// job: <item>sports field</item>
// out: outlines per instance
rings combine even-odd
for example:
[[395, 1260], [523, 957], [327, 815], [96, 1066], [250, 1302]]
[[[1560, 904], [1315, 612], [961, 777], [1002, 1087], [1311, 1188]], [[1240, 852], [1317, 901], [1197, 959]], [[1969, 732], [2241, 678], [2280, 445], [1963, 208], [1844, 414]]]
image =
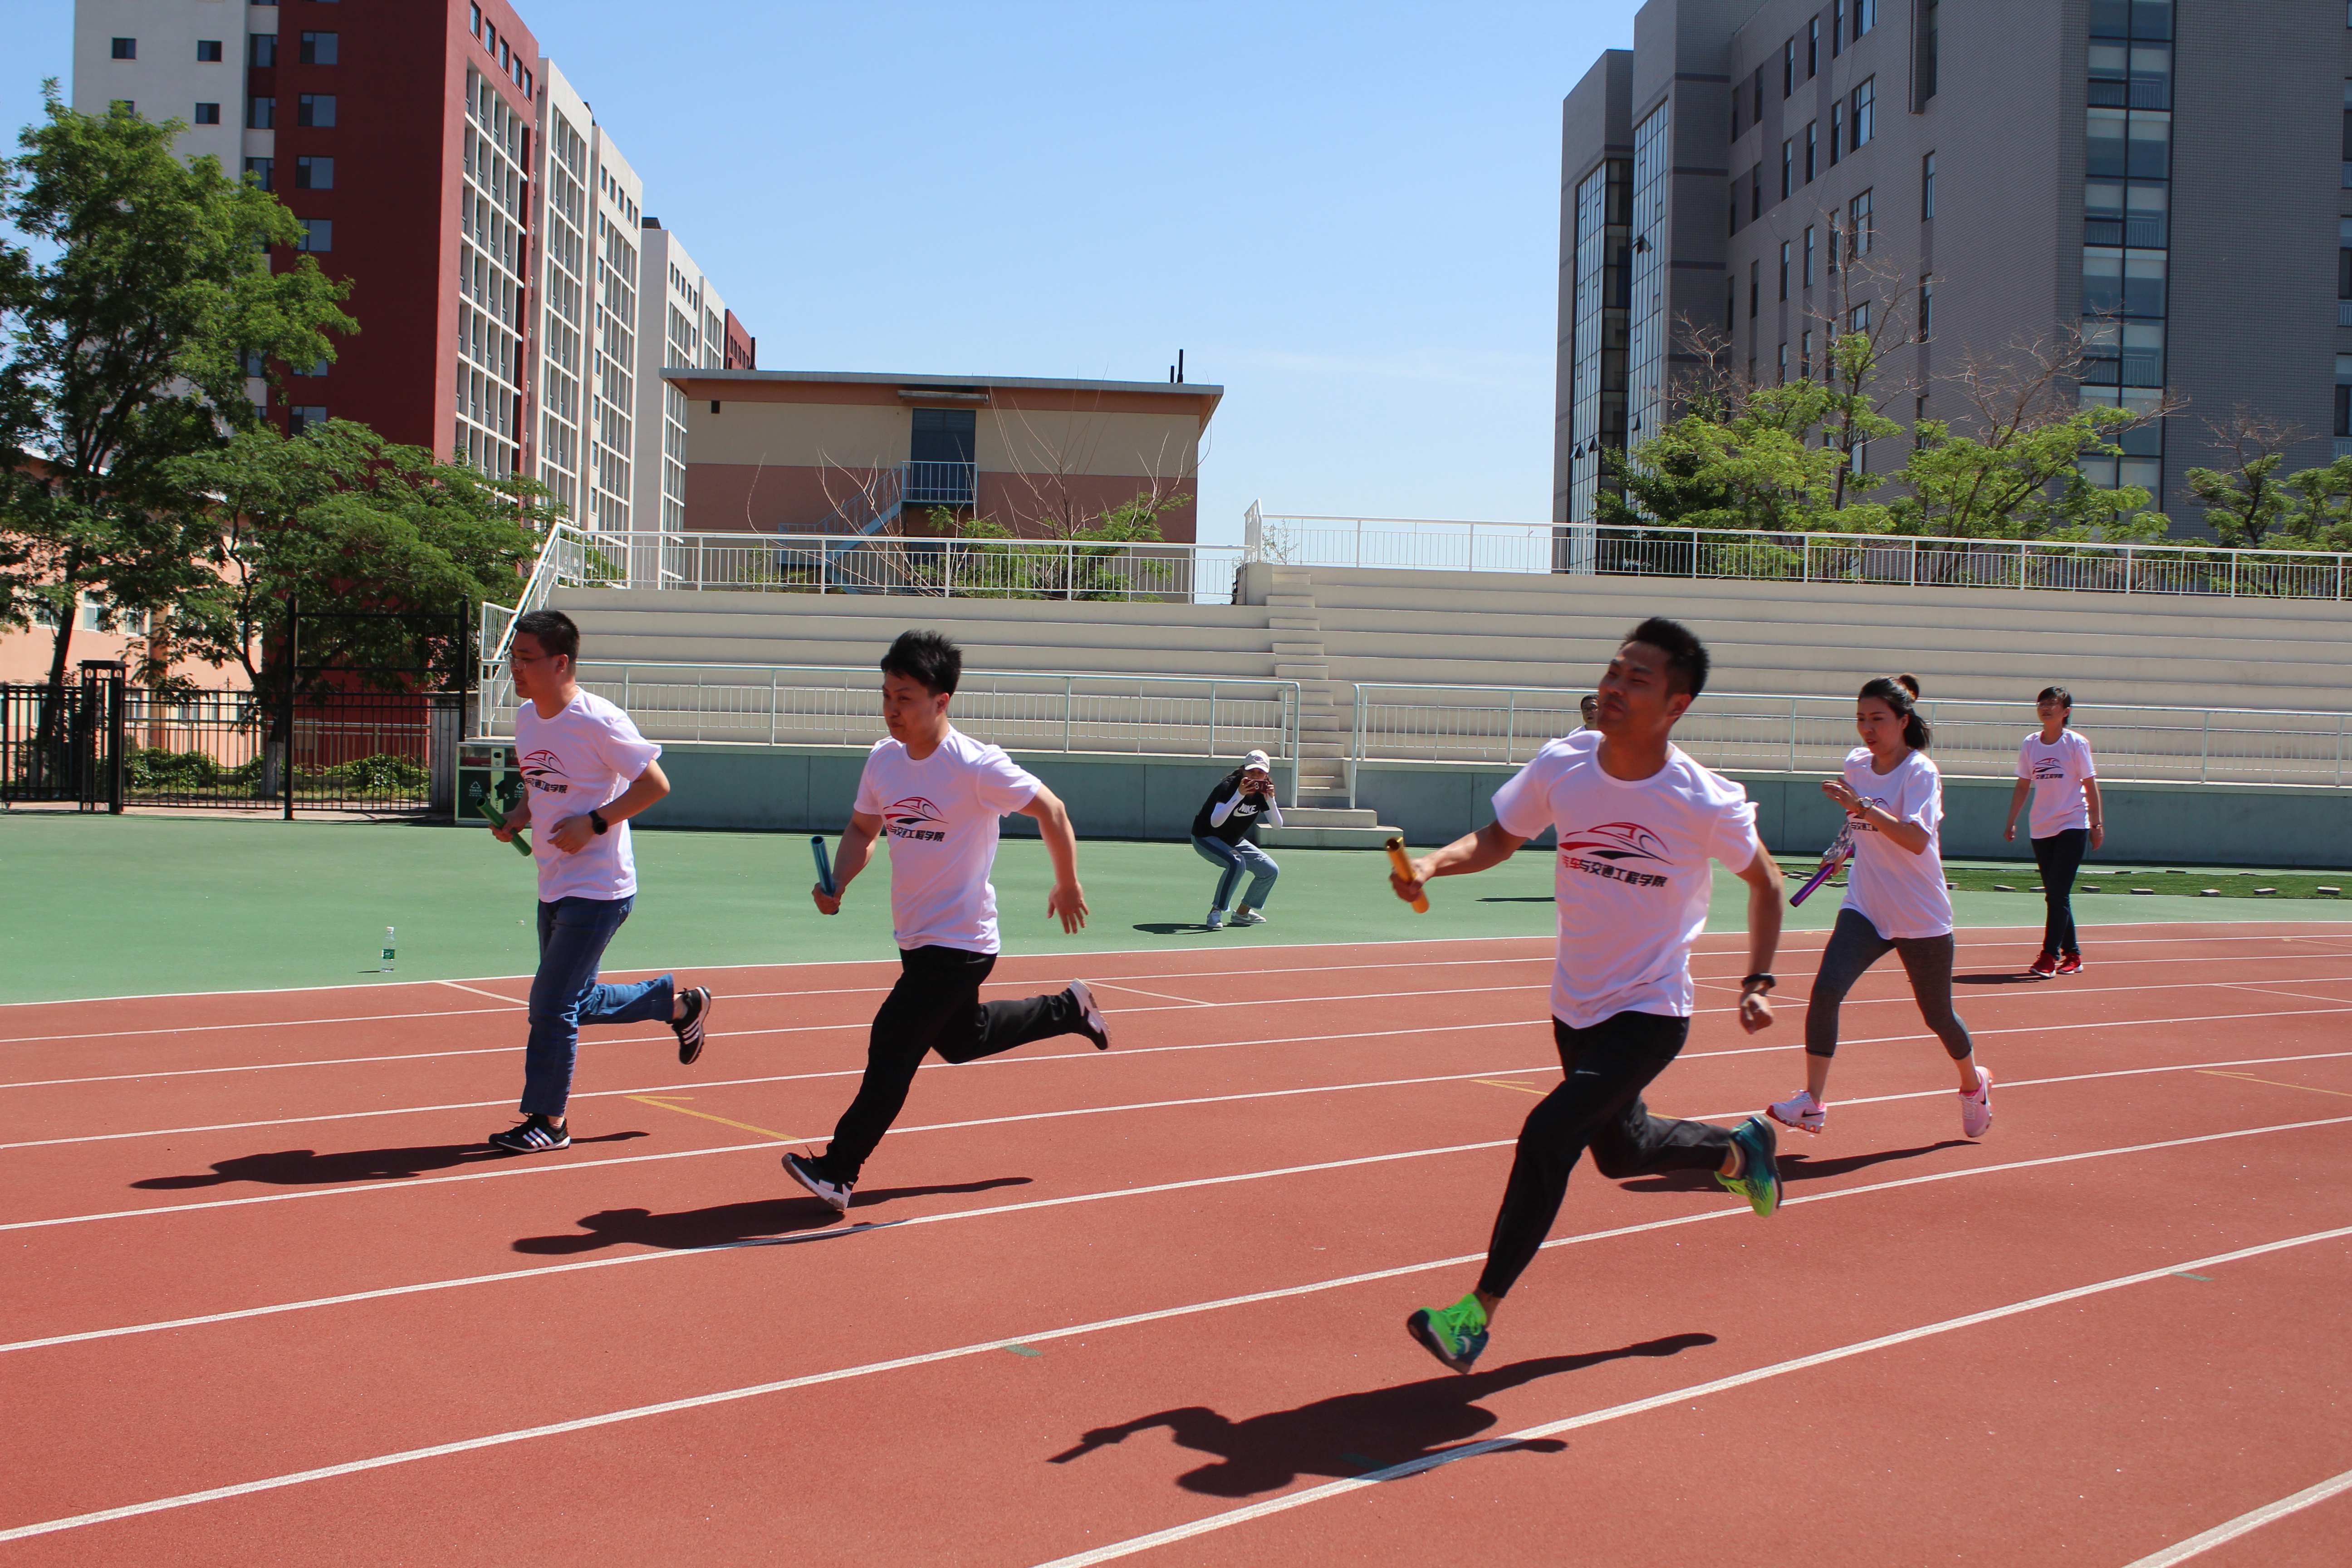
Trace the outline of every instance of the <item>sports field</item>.
[[[1500, 1563], [1645, 1564], [1794, 1552], [1822, 1563], [2341, 1564], [2352, 1519], [2343, 1301], [2352, 1289], [2352, 922], [2312, 903], [2084, 899], [2086, 973], [2028, 984], [2040, 900], [1961, 892], [1960, 1005], [1999, 1084], [1993, 1131], [1962, 1139], [1943, 1060], [1890, 961], [1853, 994], [1829, 1132], [1782, 1141], [1789, 1199], [1769, 1220], [1703, 1181], [1575, 1179], [1563, 1216], [1474, 1375], [1444, 1374], [1402, 1332], [1404, 1315], [1468, 1288], [1523, 1111], [1558, 1078], [1547, 1028], [1549, 857], [1437, 887], [1426, 918], [1388, 898], [1378, 855], [1290, 852], [1267, 928], [1198, 932], [1209, 870], [1182, 846], [1085, 845], [1092, 930], [1048, 935], [1042, 853], [1009, 844], [1000, 865], [1007, 949], [992, 996], [1089, 979], [1111, 1014], [1113, 1049], [1053, 1041], [963, 1068], [927, 1067], [844, 1222], [783, 1180], [777, 1154], [824, 1134], [855, 1086], [889, 948], [879, 898], [828, 923], [806, 906], [805, 845], [793, 837], [643, 834], [644, 906], [611, 952], [614, 971], [674, 965], [722, 993], [709, 1046], [690, 1069], [659, 1026], [601, 1031], [583, 1043], [570, 1151], [521, 1161], [490, 1155], [518, 1085], [529, 868], [478, 833], [408, 827], [22, 817], [0, 821], [8, 1000], [0, 1012], [9, 1280], [0, 1355], [7, 1427], [0, 1563], [166, 1564], [498, 1563], [544, 1557], [688, 1563]], [[1738, 901], [1719, 894], [1691, 1044], [1651, 1096], [1664, 1113], [1733, 1119], [1797, 1084], [1804, 983], [1835, 900], [1817, 897], [1780, 961], [1781, 1025], [1753, 1039], [1734, 1026]], [[384, 923], [402, 927], [399, 972], [370, 975]]]

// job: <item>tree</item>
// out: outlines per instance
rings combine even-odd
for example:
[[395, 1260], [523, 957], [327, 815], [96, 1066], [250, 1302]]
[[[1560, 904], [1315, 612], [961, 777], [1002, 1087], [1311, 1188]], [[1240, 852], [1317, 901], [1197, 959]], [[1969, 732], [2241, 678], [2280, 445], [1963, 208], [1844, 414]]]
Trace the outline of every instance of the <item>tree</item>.
[[2299, 426], [2271, 418], [2242, 404], [2227, 422], [2205, 422], [2217, 445], [2230, 446], [2236, 462], [2229, 472], [2200, 468], [2188, 470], [2185, 479], [2190, 491], [2205, 507], [2204, 519], [2222, 545], [2234, 547], [2261, 547], [2268, 534], [2284, 528], [2292, 532], [2294, 516], [2305, 503], [2285, 476], [2277, 473], [2286, 449], [2305, 434]]
[[96, 595], [105, 616], [162, 606], [200, 587], [209, 574], [200, 559], [210, 531], [205, 510], [165, 479], [173, 460], [214, 447], [258, 418], [245, 392], [249, 359], [306, 364], [335, 357], [329, 333], [357, 330], [336, 304], [347, 292], [302, 255], [287, 270], [272, 271], [268, 249], [296, 245], [302, 226], [272, 195], [229, 180], [211, 156], [183, 164], [172, 151], [183, 121], [145, 121], [125, 102], [95, 118], [65, 106], [52, 79], [46, 86], [47, 120], [21, 132], [21, 154], [4, 164], [7, 216], [16, 231], [41, 247], [0, 249], [0, 312], [11, 342], [0, 375], [0, 417], [15, 420], [0, 456], [0, 624], [22, 627], [37, 616], [54, 626], [50, 685], [63, 686], [81, 595]]
[[[436, 462], [425, 448], [390, 444], [362, 425], [332, 419], [288, 439], [264, 425], [241, 430], [215, 448], [182, 458], [169, 467], [168, 479], [184, 490], [212, 498], [206, 581], [177, 603], [163, 631], [148, 639], [145, 660], [151, 679], [177, 658], [240, 666], [256, 690], [283, 690], [288, 681], [288, 611], [298, 595], [306, 625], [301, 631], [303, 665], [419, 672], [452, 687], [467, 676], [467, 628], [484, 598], [506, 598], [556, 514], [543, 486], [517, 474], [488, 479], [468, 465]], [[458, 636], [419, 634], [415, 621], [337, 617], [340, 612], [383, 612], [446, 616]]]

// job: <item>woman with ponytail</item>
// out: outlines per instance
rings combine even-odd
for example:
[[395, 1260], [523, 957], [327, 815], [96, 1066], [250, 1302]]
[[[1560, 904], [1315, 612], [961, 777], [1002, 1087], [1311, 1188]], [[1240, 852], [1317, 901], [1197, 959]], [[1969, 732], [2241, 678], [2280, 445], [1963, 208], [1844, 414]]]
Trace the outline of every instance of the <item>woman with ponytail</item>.
[[1951, 909], [1939, 852], [1941, 775], [1926, 754], [1932, 731], [1915, 707], [1920, 684], [1909, 674], [1867, 681], [1857, 698], [1856, 729], [1863, 744], [1848, 754], [1841, 778], [1822, 783], [1822, 792], [1847, 812], [1855, 847], [1848, 889], [1810, 994], [1806, 1018], [1807, 1088], [1767, 1110], [1774, 1120], [1793, 1129], [1819, 1134], [1826, 1122], [1825, 1089], [1837, 1044], [1842, 1001], [1858, 978], [1890, 950], [1899, 954], [1922, 1016], [1946, 1047], [1958, 1075], [1963, 1132], [1973, 1139], [1991, 1126], [1990, 1075], [1975, 1064], [1969, 1035], [1952, 1007], [1952, 976], [1956, 947]]
[[2071, 889], [2086, 851], [2098, 849], [2104, 843], [2103, 805], [2090, 743], [2070, 727], [2072, 697], [2064, 688], [2045, 687], [2035, 702], [2041, 728], [2022, 740], [2004, 838], [2013, 842], [2019, 816], [2031, 791], [2030, 837], [2045, 893], [2046, 917], [2043, 946], [2028, 972], [2036, 978], [2080, 973], [2084, 966], [2071, 901]]

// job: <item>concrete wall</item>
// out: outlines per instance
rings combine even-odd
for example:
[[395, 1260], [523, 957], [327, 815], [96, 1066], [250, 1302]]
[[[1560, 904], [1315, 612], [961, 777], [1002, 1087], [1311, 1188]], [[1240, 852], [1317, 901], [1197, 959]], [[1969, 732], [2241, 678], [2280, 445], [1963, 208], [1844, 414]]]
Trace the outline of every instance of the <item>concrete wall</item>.
[[[2352, 792], [2284, 787], [2116, 784], [2105, 786], [2108, 844], [2094, 863], [2352, 868]], [[837, 833], [846, 821], [866, 753], [855, 748], [778, 747], [673, 742], [662, 758], [675, 792], [643, 818], [649, 826]], [[1187, 837], [1192, 815], [1228, 764], [1202, 760], [1014, 753], [1067, 804], [1082, 837], [1172, 840]], [[1498, 765], [1364, 763], [1359, 771], [1359, 798], [1416, 846], [1444, 842], [1491, 821], [1491, 796], [1512, 772]], [[1736, 773], [1758, 804], [1759, 833], [1775, 852], [1802, 855], [1823, 849], [1840, 822], [1811, 773]], [[2007, 780], [1955, 780], [1946, 781], [1945, 853], [1958, 858], [2028, 858], [2029, 843], [2004, 844], [2000, 836], [2011, 787]], [[1029, 819], [1012, 818], [1003, 826], [1009, 836], [1034, 835]]]

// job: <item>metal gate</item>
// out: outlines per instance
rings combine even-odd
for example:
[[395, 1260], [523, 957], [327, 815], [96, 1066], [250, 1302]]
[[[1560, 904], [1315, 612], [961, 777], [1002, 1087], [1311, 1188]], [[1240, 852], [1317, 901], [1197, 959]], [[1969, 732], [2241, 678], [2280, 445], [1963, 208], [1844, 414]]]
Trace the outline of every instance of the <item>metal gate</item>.
[[79, 683], [60, 688], [44, 684], [0, 685], [0, 802], [72, 802], [84, 811], [122, 812], [125, 799], [123, 727], [126, 708], [125, 667], [120, 662], [83, 661]]

